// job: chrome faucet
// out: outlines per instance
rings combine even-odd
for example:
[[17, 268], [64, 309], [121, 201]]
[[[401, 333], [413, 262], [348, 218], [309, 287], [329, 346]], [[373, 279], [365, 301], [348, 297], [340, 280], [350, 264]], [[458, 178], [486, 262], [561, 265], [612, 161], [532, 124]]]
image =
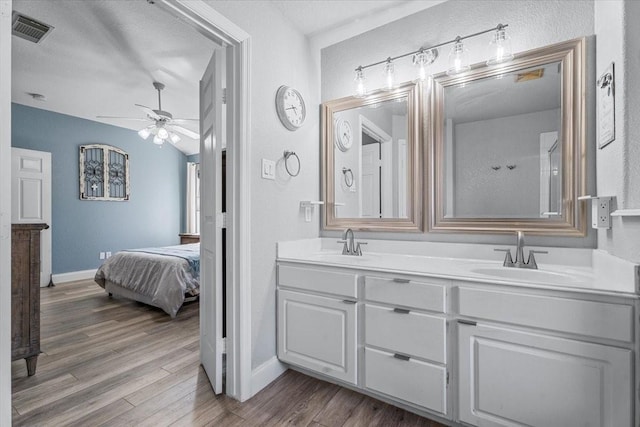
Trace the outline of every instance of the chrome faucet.
[[533, 269], [538, 269], [534, 254], [537, 253], [541, 253], [545, 254], [549, 252], [545, 251], [529, 250], [528, 260], [524, 262], [524, 233], [521, 231], [516, 231], [516, 257], [515, 262], [512, 258], [510, 249], [493, 249], [496, 251], [502, 251], [506, 252], [503, 266], [507, 267], [511, 267]]
[[361, 245], [366, 244], [365, 242], [355, 242], [355, 239], [353, 231], [351, 228], [347, 228], [343, 234], [342, 240], [339, 240], [338, 243], [343, 243], [342, 255], [347, 255], [362, 256]]

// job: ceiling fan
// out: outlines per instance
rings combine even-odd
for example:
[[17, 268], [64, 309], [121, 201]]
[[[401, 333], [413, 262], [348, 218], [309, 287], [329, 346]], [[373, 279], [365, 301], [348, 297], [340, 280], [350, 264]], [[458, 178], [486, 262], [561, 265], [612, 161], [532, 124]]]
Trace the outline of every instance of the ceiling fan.
[[144, 121], [150, 120], [154, 122], [138, 131], [139, 136], [146, 140], [149, 136], [153, 135], [153, 142], [158, 145], [162, 145], [165, 141], [169, 141], [174, 144], [178, 143], [181, 139], [178, 133], [194, 139], [199, 139], [199, 134], [176, 124], [176, 123], [197, 122], [197, 119], [181, 119], [173, 118], [172, 114], [166, 111], [162, 110], [161, 101], [161, 92], [165, 87], [164, 83], [157, 82], [153, 82], [153, 86], [158, 92], [158, 109], [156, 110], [150, 108], [139, 104], [134, 104], [146, 113], [147, 118], [120, 117], [114, 116], [97, 116], [97, 118], [114, 119], [120, 119]]

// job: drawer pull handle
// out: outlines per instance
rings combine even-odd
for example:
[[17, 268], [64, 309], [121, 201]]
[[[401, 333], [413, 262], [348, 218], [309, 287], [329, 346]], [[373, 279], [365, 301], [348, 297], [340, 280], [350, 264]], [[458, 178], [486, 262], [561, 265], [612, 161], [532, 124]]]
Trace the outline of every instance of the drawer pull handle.
[[394, 277], [393, 282], [398, 283], [409, 283], [410, 281], [409, 279], [395, 278]]
[[410, 359], [410, 357], [408, 356], [396, 353], [395, 353], [393, 357], [397, 359], [405, 361], [409, 361]]
[[465, 320], [459, 319], [456, 321], [460, 324], [474, 326], [478, 325], [477, 324], [477, 322]]
[[409, 314], [410, 312], [411, 311], [407, 309], [395, 308], [392, 310], [396, 313], [403, 314]]
[[343, 300], [343, 303], [348, 304], [356, 304], [356, 301], [348, 300]]

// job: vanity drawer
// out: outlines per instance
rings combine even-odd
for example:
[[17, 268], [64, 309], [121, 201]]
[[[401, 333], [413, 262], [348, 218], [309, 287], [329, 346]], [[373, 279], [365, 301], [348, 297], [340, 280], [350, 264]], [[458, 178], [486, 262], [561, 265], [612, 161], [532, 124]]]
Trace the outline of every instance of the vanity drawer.
[[357, 275], [353, 273], [318, 269], [285, 265], [278, 265], [278, 284], [282, 286], [331, 294], [356, 298], [357, 296]]
[[444, 414], [446, 410], [446, 368], [413, 359], [396, 358], [395, 354], [365, 347], [365, 365], [364, 386], [368, 389], [382, 393], [395, 399], [400, 399], [406, 402]]
[[497, 291], [465, 287], [459, 287], [459, 315], [502, 322], [594, 337], [612, 339], [627, 342], [633, 342], [633, 307], [629, 305], [617, 304], [526, 294], [504, 291]]
[[365, 304], [365, 343], [371, 345], [384, 348], [394, 352], [422, 358], [441, 363], [446, 363], [446, 319], [439, 317], [413, 312], [406, 313], [406, 310], [397, 309]]
[[370, 301], [374, 301], [392, 305], [397, 305], [417, 308], [442, 313], [446, 312], [446, 291], [445, 286], [438, 284], [422, 282], [400, 278], [385, 278], [370, 276], [366, 276], [364, 290], [365, 298]]

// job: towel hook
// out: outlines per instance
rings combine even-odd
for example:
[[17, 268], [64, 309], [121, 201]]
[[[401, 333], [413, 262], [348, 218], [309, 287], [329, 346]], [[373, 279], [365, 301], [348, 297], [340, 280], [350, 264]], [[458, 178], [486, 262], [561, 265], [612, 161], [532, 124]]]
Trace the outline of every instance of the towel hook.
[[348, 188], [352, 188], [354, 181], [354, 176], [352, 170], [349, 168], [344, 167], [343, 166], [342, 171], [344, 175], [345, 184], [346, 184]]
[[[295, 177], [299, 175], [301, 167], [301, 163], [299, 158], [297, 154], [295, 152], [286, 150], [288, 151], [284, 151], [284, 160], [285, 168], [287, 172], [291, 177]], [[294, 156], [297, 160], [298, 165], [297, 170], [294, 175], [289, 168], [288, 161], [291, 156]]]

